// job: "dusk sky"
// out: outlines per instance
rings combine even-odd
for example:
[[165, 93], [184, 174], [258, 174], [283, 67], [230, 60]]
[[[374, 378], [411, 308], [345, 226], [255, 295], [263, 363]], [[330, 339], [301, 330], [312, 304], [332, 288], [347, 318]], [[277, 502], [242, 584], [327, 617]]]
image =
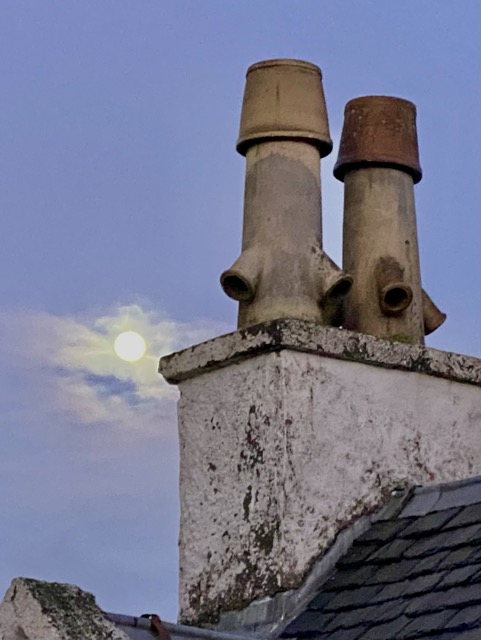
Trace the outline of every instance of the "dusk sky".
[[[177, 390], [167, 385], [156, 372], [159, 356], [235, 329], [237, 305], [222, 292], [218, 277], [240, 254], [245, 160], [235, 150], [246, 68], [255, 61], [292, 56], [321, 66], [334, 150], [322, 163], [324, 249], [341, 264], [342, 184], [333, 178], [345, 103], [353, 97], [375, 94], [398, 96], [416, 102], [423, 179], [415, 188], [423, 286], [448, 317], [444, 326], [426, 340], [430, 347], [479, 355], [479, 0], [240, 0], [0, 0], [0, 152], [1, 268], [0, 594], [16, 575], [73, 583], [94, 593], [102, 609], [133, 615], [156, 611], [165, 620], [175, 620], [177, 608], [178, 456], [175, 408]], [[114, 338], [124, 330], [136, 330], [147, 339], [147, 355], [136, 363], [123, 362], [113, 353]]]

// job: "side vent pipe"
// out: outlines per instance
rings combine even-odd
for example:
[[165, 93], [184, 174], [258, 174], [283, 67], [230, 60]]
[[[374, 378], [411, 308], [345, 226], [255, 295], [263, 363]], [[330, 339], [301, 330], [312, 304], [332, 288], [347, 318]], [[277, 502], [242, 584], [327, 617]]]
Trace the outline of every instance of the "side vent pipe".
[[345, 328], [393, 340], [423, 344], [425, 335], [439, 327], [446, 317], [422, 290], [420, 272], [414, 194], [414, 185], [421, 180], [422, 174], [419, 162], [416, 123], [416, 108], [413, 103], [399, 98], [382, 96], [368, 96], [351, 100], [347, 103], [338, 159], [333, 173], [344, 185], [343, 268], [351, 273], [355, 282], [346, 298], [343, 311], [343, 324]]
[[322, 250], [320, 160], [332, 150], [320, 68], [310, 63], [289, 58], [260, 62], [251, 66], [247, 72], [237, 150], [246, 160], [242, 254], [232, 266], [221, 275], [221, 284], [225, 293], [239, 303], [238, 327], [242, 328], [283, 317], [299, 318], [327, 324], [337, 321], [338, 316], [331, 309], [339, 305], [352, 284], [352, 278], [343, 272]]
[[423, 289], [422, 294], [423, 314], [424, 334], [428, 335], [435, 331], [443, 324], [447, 317], [445, 313], [441, 312], [439, 308], [434, 303], [427, 293]]
[[413, 295], [412, 287], [404, 281], [404, 270], [396, 259], [389, 257], [381, 257], [377, 263], [375, 269], [375, 278], [378, 292], [379, 306], [382, 312], [387, 316], [399, 316], [408, 308], [412, 301]]
[[255, 297], [257, 285], [262, 267], [262, 252], [260, 248], [252, 247], [245, 250], [232, 266], [221, 275], [221, 285], [225, 293], [231, 298], [239, 302], [251, 302]]

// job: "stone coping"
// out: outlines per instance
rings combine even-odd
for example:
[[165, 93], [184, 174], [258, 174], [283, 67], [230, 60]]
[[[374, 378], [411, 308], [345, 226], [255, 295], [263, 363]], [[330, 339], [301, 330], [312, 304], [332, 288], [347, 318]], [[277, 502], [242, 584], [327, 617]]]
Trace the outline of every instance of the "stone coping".
[[159, 371], [168, 382], [173, 384], [259, 355], [287, 349], [374, 366], [420, 373], [459, 382], [479, 385], [481, 381], [481, 360], [475, 357], [437, 350], [423, 346], [385, 340], [368, 335], [319, 325], [310, 321], [294, 319], [279, 319], [226, 334], [175, 353], [162, 357], [159, 364]]

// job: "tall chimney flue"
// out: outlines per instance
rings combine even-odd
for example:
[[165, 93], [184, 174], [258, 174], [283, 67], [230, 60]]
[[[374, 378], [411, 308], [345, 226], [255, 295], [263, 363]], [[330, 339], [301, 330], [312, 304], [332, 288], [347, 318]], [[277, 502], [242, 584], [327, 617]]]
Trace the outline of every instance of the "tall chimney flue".
[[320, 160], [332, 150], [320, 68], [315, 65], [300, 60], [277, 59], [257, 63], [248, 68], [237, 150], [246, 157], [246, 171], [242, 255], [221, 277], [221, 284], [226, 294], [239, 302], [238, 327], [242, 328], [283, 317], [311, 320], [323, 324], [331, 324], [336, 306], [351, 286], [352, 278], [341, 271], [322, 250]]
[[343, 323], [345, 328], [389, 339], [412, 343], [424, 343], [424, 335], [436, 329], [446, 318], [422, 290], [421, 285], [414, 194], [414, 185], [421, 180], [422, 174], [418, 154], [415, 105], [407, 100], [383, 96], [368, 96], [354, 99], [347, 103], [339, 154], [334, 170], [335, 177], [344, 182], [343, 268], [353, 274], [354, 284], [345, 301]]

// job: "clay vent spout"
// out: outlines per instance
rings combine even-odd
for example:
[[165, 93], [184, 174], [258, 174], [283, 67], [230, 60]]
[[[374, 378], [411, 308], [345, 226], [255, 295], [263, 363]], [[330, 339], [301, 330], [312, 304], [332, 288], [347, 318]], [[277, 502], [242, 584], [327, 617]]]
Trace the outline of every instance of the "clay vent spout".
[[221, 285], [228, 296], [239, 302], [238, 326], [241, 328], [283, 317], [299, 318], [330, 325], [338, 321], [343, 298], [351, 287], [352, 278], [335, 264], [322, 249], [320, 160], [332, 150], [320, 68], [310, 63], [287, 58], [260, 62], [251, 66], [247, 73], [237, 150], [246, 160], [242, 253], [233, 265], [221, 275]]

